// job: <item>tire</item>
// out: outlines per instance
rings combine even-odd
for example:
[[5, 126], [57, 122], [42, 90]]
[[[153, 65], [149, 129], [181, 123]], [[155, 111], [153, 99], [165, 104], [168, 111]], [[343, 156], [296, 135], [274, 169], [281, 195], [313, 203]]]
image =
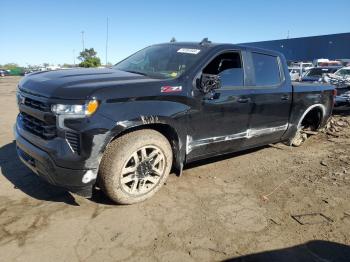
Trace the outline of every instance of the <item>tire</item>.
[[111, 142], [108, 146], [101, 161], [99, 172], [100, 180], [102, 184], [101, 188], [105, 193], [109, 197], [115, 202], [119, 204], [131, 204], [143, 201], [153, 196], [158, 191], [168, 178], [171, 169], [173, 156], [171, 146], [167, 138], [157, 131], [149, 129], [145, 129], [129, 133]]

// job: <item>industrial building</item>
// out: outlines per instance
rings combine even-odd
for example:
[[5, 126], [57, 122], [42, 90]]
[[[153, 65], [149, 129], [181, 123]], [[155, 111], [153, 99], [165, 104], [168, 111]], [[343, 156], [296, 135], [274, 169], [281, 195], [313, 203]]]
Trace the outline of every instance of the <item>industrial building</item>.
[[241, 43], [244, 45], [257, 47], [267, 49], [275, 50], [283, 53], [288, 61], [312, 61], [315, 59], [324, 58], [333, 59], [350, 59], [350, 33], [342, 33], [338, 34], [334, 34], [315, 36], [283, 39], [277, 40], [257, 42], [245, 43]]

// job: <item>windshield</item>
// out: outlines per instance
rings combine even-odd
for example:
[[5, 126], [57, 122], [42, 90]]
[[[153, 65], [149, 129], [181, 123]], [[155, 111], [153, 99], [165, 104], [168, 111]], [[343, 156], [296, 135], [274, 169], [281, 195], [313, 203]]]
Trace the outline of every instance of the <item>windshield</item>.
[[114, 66], [114, 68], [119, 70], [136, 73], [155, 78], [176, 78], [182, 74], [198, 60], [202, 53], [200, 48], [183, 48], [176, 45], [168, 44], [170, 45], [160, 45], [148, 47], [132, 55]]
[[350, 76], [350, 69], [342, 69], [338, 70], [335, 74], [335, 75], [342, 76]]
[[322, 77], [323, 75], [324, 74], [331, 73], [335, 72], [336, 69], [326, 68], [313, 68], [309, 70], [305, 73], [305, 76], [312, 77]]

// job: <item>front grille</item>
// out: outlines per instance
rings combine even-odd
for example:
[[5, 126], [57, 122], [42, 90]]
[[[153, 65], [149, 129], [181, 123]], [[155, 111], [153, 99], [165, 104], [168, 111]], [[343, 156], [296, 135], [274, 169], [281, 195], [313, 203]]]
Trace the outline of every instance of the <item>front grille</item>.
[[24, 101], [24, 104], [29, 107], [45, 112], [50, 112], [51, 110], [51, 108], [49, 104], [39, 101], [32, 99], [28, 97], [26, 97]]
[[70, 145], [73, 151], [79, 154], [80, 154], [80, 135], [76, 133], [68, 131], [66, 133], [66, 139]]
[[50, 125], [34, 117], [23, 112], [19, 113], [23, 124], [23, 128], [27, 131], [32, 133], [44, 139], [51, 139], [57, 136], [56, 124], [51, 124]]

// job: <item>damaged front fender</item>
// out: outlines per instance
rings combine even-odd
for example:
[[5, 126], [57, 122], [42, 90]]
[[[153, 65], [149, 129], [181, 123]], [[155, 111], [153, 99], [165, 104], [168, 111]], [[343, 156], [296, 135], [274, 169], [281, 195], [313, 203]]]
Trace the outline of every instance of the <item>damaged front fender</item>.
[[115, 126], [110, 133], [110, 138], [108, 144], [113, 140], [127, 133], [138, 130], [143, 129], [153, 129], [159, 132], [167, 138], [172, 148], [173, 152], [174, 159], [173, 166], [176, 172], [180, 175], [185, 161], [186, 153], [186, 138], [185, 131], [181, 127], [176, 125], [173, 120], [165, 117], [151, 115], [147, 116], [141, 114], [138, 118], [131, 120], [118, 121]]

